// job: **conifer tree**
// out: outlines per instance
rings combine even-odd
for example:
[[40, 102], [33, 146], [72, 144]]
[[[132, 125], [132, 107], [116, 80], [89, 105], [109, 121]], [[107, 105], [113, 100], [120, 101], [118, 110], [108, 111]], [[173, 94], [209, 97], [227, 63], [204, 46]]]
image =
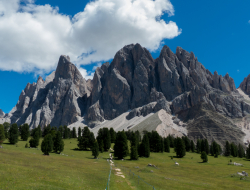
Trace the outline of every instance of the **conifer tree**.
[[99, 150], [102, 154], [104, 151], [104, 150], [103, 146], [104, 148], [103, 141], [101, 138], [99, 141], [96, 142], [98, 142]]
[[189, 152], [190, 150], [190, 141], [188, 137], [186, 136], [184, 137], [183, 135], [183, 138], [182, 138], [185, 144], [186, 151]]
[[210, 152], [211, 156], [214, 156], [214, 153], [213, 142], [210, 146]]
[[162, 154], [164, 151], [164, 141], [162, 137], [160, 136], [159, 150]]
[[76, 129], [77, 128], [73, 127], [72, 134], [72, 138], [76, 138], [77, 137], [76, 133]]
[[63, 137], [64, 139], [68, 139], [69, 137], [68, 131], [69, 133], [67, 126], [65, 124], [63, 127]]
[[42, 136], [42, 132], [41, 127], [42, 126], [38, 125], [37, 130], [38, 130], [39, 138], [43, 137]]
[[78, 138], [81, 137], [81, 132], [82, 134], [80, 126], [78, 129]]
[[39, 138], [40, 140], [39, 136], [39, 132], [40, 131], [36, 130], [33, 136], [30, 140], [29, 143], [30, 143], [30, 147], [36, 148], [39, 144]]
[[103, 132], [102, 136], [104, 145], [104, 151], [108, 151], [111, 146], [111, 139], [110, 134], [108, 128], [103, 128]]
[[169, 153], [170, 151], [170, 145], [169, 138], [164, 138], [164, 151]]
[[173, 138], [170, 134], [167, 138], [169, 139], [171, 149], [172, 148], [174, 148], [174, 136]]
[[150, 151], [149, 140], [147, 135], [146, 133], [143, 137], [142, 142], [139, 146], [139, 156], [142, 157], [149, 157], [150, 155]]
[[60, 132], [61, 136], [62, 139], [63, 137], [63, 132], [64, 130], [63, 126], [59, 126], [58, 131]]
[[245, 157], [244, 156], [244, 150], [242, 145], [240, 143], [238, 146], [238, 156], [241, 158]]
[[99, 148], [98, 143], [99, 142], [95, 141], [92, 147], [92, 155], [95, 157], [93, 158], [97, 158], [99, 154]]
[[51, 128], [50, 124], [44, 127], [43, 136], [44, 137], [48, 134], [50, 134], [51, 130]]
[[136, 146], [132, 146], [131, 148], [130, 159], [133, 160], [138, 160], [138, 150]]
[[207, 162], [208, 160], [208, 159], [207, 155], [205, 151], [202, 151], [201, 156], [201, 160], [202, 158], [203, 162]]
[[176, 140], [176, 147], [175, 148], [176, 156], [180, 158], [184, 157], [186, 154], [185, 144], [181, 138], [177, 137]]
[[57, 131], [55, 136], [53, 140], [54, 144], [54, 147], [53, 148], [56, 153], [60, 152], [58, 153], [60, 154], [64, 149], [64, 141], [62, 140], [62, 136], [60, 131]]
[[219, 145], [214, 141], [213, 140], [212, 145], [213, 150], [212, 150], [213, 152], [212, 157], [213, 155], [216, 159], [220, 153], [219, 150]]
[[127, 138], [124, 131], [119, 131], [117, 134], [115, 143], [114, 148], [114, 156], [118, 158], [118, 159], [122, 159], [128, 155], [128, 149]]
[[250, 144], [249, 144], [246, 151], [246, 158], [249, 159], [250, 159]]
[[96, 140], [94, 136], [94, 133], [92, 132], [90, 132], [89, 139], [89, 148], [91, 148], [91, 150], [94, 145]]
[[78, 146], [80, 149], [87, 150], [88, 146], [89, 148], [89, 143], [90, 131], [88, 127], [86, 125], [83, 130], [82, 135], [79, 139], [78, 137]]
[[44, 138], [41, 145], [41, 149], [44, 154], [45, 155], [49, 155], [49, 151], [50, 153], [53, 149], [53, 142], [51, 134], [47, 134]]
[[201, 152], [205, 151], [205, 143], [204, 139], [201, 139]]
[[204, 140], [205, 147], [205, 151], [208, 156], [209, 153], [209, 145], [207, 139]]
[[141, 143], [141, 136], [139, 131], [137, 130], [136, 129], [135, 134], [138, 140], [138, 146], [140, 141]]
[[71, 128], [67, 128], [68, 132], [68, 137], [69, 139], [72, 138], [72, 133], [70, 129]]
[[230, 145], [228, 141], [226, 141], [225, 151], [224, 155], [226, 156], [230, 156], [231, 154], [231, 149]]
[[9, 130], [9, 140], [10, 144], [16, 144], [18, 142], [19, 132], [18, 127], [16, 123], [12, 124]]
[[21, 126], [21, 138], [23, 141], [27, 141], [30, 135], [29, 126], [26, 122], [25, 124]]
[[193, 140], [191, 140], [190, 147], [191, 151], [194, 152], [195, 152], [195, 146]]
[[8, 139], [9, 137], [9, 133], [8, 132], [10, 127], [10, 123], [6, 122], [3, 123], [3, 124], [5, 132], [5, 139]]
[[0, 146], [2, 144], [5, 139], [5, 134], [4, 127], [1, 123], [0, 126]]
[[196, 150], [197, 148], [197, 153], [200, 153], [201, 151], [201, 140], [199, 139], [197, 139]]
[[116, 134], [113, 128], [111, 127], [109, 131], [110, 132], [111, 142], [111, 143], [115, 143], [116, 135]]

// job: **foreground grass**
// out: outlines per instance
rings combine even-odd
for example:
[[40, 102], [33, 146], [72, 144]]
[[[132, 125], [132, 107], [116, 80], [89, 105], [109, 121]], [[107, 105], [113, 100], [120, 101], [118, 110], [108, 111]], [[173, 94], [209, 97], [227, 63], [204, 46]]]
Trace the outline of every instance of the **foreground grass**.
[[[38, 149], [25, 148], [26, 141], [18, 141], [18, 146], [6, 144], [3, 144], [4, 149], [0, 149], [0, 189], [94, 189], [105, 189], [109, 175], [110, 167], [107, 161], [108, 153], [103, 153], [99, 155], [99, 159], [94, 159], [91, 155], [91, 151], [79, 151], [74, 149], [77, 148], [77, 139], [67, 139], [65, 142], [65, 149], [62, 155], [51, 153], [50, 156], [43, 156], [39, 146]], [[147, 185], [140, 180], [138, 185], [138, 176], [158, 190], [169, 189], [249, 189], [250, 184], [250, 180], [240, 180], [240, 177], [231, 177], [231, 174], [244, 171], [250, 173], [250, 162], [244, 159], [236, 158], [219, 157], [219, 158], [208, 157], [209, 163], [201, 163], [200, 154], [192, 153], [187, 153], [184, 158], [171, 160], [169, 156], [176, 156], [172, 149], [170, 153], [151, 153], [150, 158], [141, 158], [137, 161], [130, 161], [128, 156], [124, 161], [119, 160], [115, 160], [116, 167], [112, 167], [109, 189], [120, 189], [124, 190], [131, 189], [152, 189], [152, 186]], [[231, 159], [235, 162], [244, 164], [244, 167], [235, 166], [226, 164]], [[120, 169], [125, 178], [116, 175], [117, 173], [114, 169]], [[158, 168], [148, 167], [148, 163], [154, 164]], [[177, 166], [173, 162], [177, 161], [181, 165]]]

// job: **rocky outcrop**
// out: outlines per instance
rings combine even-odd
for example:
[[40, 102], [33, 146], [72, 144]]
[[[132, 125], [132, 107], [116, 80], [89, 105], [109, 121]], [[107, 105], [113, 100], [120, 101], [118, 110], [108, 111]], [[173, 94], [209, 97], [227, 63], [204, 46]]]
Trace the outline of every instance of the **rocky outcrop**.
[[2, 110], [1, 108], [0, 110], [0, 118], [4, 118], [5, 114]]
[[243, 82], [240, 84], [239, 88], [248, 95], [250, 95], [250, 75], [249, 75], [245, 78], [244, 78]]

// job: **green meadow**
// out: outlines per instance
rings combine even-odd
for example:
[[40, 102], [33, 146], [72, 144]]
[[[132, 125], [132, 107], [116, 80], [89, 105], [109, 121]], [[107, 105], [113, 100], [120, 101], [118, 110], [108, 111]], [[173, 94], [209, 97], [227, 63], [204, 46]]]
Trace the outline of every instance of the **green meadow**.
[[[99, 154], [99, 159], [93, 159], [91, 151], [77, 151], [77, 139], [68, 139], [63, 141], [65, 142], [65, 148], [61, 155], [53, 153], [48, 156], [44, 156], [40, 149], [40, 145], [38, 149], [30, 148], [25, 148], [26, 141], [19, 141], [17, 145], [10, 145], [6, 140], [3, 145], [3, 149], [0, 149], [0, 190], [10, 189], [11, 190], [44, 189], [48, 190], [57, 189], [84, 189], [89, 190], [100, 189], [104, 190], [106, 188], [110, 171], [110, 166], [106, 159], [110, 156], [108, 152]], [[244, 171], [250, 174], [250, 162], [244, 158], [224, 157], [215, 158], [208, 155], [208, 163], [201, 163], [200, 154], [194, 153], [187, 153], [184, 158], [174, 158], [171, 161], [171, 156], [176, 156], [172, 148], [170, 153], [151, 153], [150, 158], [141, 158], [137, 161], [131, 161], [128, 156], [125, 160], [114, 160], [114, 166], [112, 166], [111, 175], [108, 188], [112, 190], [140, 189], [138, 190], [154, 189], [158, 190], [173, 189], [250, 189], [250, 179], [241, 180], [239, 176], [232, 176], [232, 174]], [[234, 162], [243, 164], [243, 166], [228, 165], [230, 158]], [[150, 163], [157, 167], [151, 167], [147, 166]], [[175, 161], [179, 163], [179, 166], [175, 165]]]

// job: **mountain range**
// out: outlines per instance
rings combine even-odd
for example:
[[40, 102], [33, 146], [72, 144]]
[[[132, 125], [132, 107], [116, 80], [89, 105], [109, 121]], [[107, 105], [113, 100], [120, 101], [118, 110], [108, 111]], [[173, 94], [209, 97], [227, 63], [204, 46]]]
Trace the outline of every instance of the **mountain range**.
[[231, 142], [248, 144], [250, 140], [250, 75], [244, 79], [237, 90], [234, 81], [228, 74], [221, 76], [215, 70], [214, 75], [202, 65], [192, 51], [191, 54], [178, 46], [174, 54], [167, 45], [162, 48], [160, 56], [154, 60], [149, 51], [138, 44], [132, 44], [124, 47], [116, 53], [112, 62], [107, 62], [96, 69], [93, 79], [85, 80], [75, 65], [71, 62], [68, 56], [60, 56], [56, 70], [49, 75], [45, 80], [41, 77], [33, 84], [28, 83], [26, 87], [21, 93], [17, 103], [10, 113], [5, 114], [0, 109], [0, 123], [7, 122], [21, 124], [28, 123], [31, 128], [48, 125], [55, 126], [66, 125], [70, 127], [82, 127], [88, 125], [96, 135], [99, 128], [106, 127], [112, 127], [116, 130], [149, 130], [155, 130], [162, 136], [172, 135], [177, 136], [187, 135], [191, 139], [195, 141], [199, 138], [207, 138], [210, 143], [215, 140], [223, 146], [227, 140]]

